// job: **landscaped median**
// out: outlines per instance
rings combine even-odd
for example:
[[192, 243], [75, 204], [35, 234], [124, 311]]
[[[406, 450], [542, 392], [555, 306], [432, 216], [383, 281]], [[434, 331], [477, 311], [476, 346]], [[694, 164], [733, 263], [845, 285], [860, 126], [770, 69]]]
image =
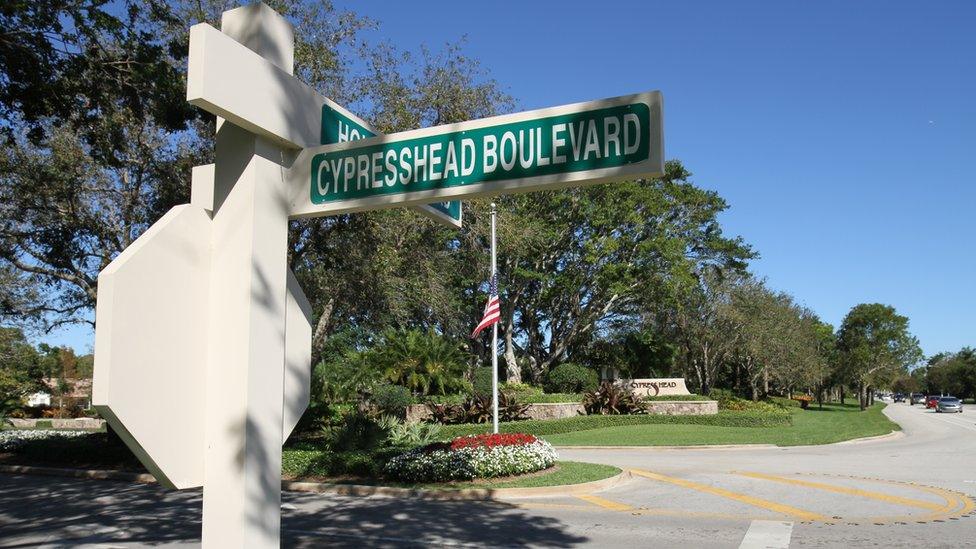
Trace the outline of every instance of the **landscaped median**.
[[703, 422], [673, 423], [639, 423], [625, 424], [613, 423], [584, 430], [564, 431], [547, 436], [547, 440], [555, 446], [690, 446], [744, 444], [768, 444], [782, 446], [817, 445], [888, 434], [901, 428], [882, 413], [885, 404], [876, 404], [862, 413], [856, 404], [825, 404], [822, 409], [814, 406], [804, 410], [797, 407], [788, 409], [789, 421], [780, 424], [762, 423], [736, 415], [743, 412], [723, 412], [715, 416], [684, 416], [696, 418], [725, 418], [712, 423]]
[[[381, 474], [369, 476], [353, 475], [336, 475], [334, 471], [355, 469], [356, 465], [345, 462], [348, 456], [318, 449], [284, 448], [282, 465], [285, 489], [304, 491], [422, 496], [431, 490], [455, 499], [486, 499], [498, 494], [517, 495], [520, 489], [530, 489], [537, 495], [549, 488], [565, 491], [601, 489], [606, 482], [615, 482], [623, 474], [619, 468], [607, 465], [557, 460], [556, 451], [545, 441], [532, 435], [518, 434], [484, 434], [458, 437], [448, 441], [431, 443], [408, 450], [387, 460]], [[0, 437], [0, 472], [72, 476], [83, 478], [152, 482], [150, 475], [142, 474], [133, 459], [113, 450], [105, 432], [37, 430], [6, 430]], [[376, 455], [366, 457], [375, 461]]]
[[[738, 403], [740, 409], [724, 409], [717, 414], [704, 416], [628, 415], [594, 415], [548, 420], [532, 420], [502, 423], [500, 435], [487, 435], [488, 424], [436, 425], [403, 423], [387, 417], [374, 419], [352, 415], [323, 431], [323, 435], [284, 447], [283, 453], [283, 475], [294, 489], [333, 490], [342, 485], [364, 485], [431, 490], [455, 490], [480, 489], [481, 496], [493, 490], [528, 487], [567, 486], [566, 490], [620, 474], [619, 469], [602, 465], [557, 461], [556, 446], [693, 446], [741, 444], [814, 445], [887, 434], [899, 428], [882, 414], [884, 404], [878, 404], [861, 413], [856, 405], [828, 404], [806, 408], [776, 403]], [[129, 451], [102, 432], [72, 434], [55, 431], [5, 431], [0, 439], [0, 464], [139, 472], [141, 468]]]
[[[552, 442], [552, 435], [597, 430], [614, 427], [660, 425], [691, 426], [712, 426], [722, 428], [736, 427], [747, 428], [772, 427], [790, 427], [794, 418], [790, 410], [782, 409], [759, 412], [755, 411], [721, 411], [717, 414], [676, 416], [643, 414], [637, 415], [590, 415], [548, 420], [531, 420], [501, 423], [499, 427], [500, 432], [522, 432], [544, 437]], [[454, 437], [484, 432], [486, 426], [478, 424], [443, 425], [441, 435], [445, 437]]]

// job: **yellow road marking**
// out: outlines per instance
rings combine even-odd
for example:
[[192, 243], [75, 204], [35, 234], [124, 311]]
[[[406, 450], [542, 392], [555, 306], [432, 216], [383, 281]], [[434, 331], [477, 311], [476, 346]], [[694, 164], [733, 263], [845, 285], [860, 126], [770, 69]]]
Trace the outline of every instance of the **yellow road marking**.
[[908, 498], [870, 491], [810, 481], [794, 479], [759, 473], [745, 472], [738, 472], [737, 475], [753, 478], [830, 492], [867, 498], [894, 504], [921, 508], [938, 511], [945, 510], [946, 505], [927, 501]]
[[631, 513], [635, 515], [678, 517], [687, 518], [706, 518], [728, 520], [740, 520], [744, 521], [761, 520], [769, 520], [769, 516], [742, 515], [725, 513], [716, 513], [666, 509], [650, 509], [640, 508]]
[[976, 504], [965, 494], [940, 488], [918, 485], [911, 485], [912, 488], [924, 491], [938, 495], [946, 500], [946, 505], [938, 510], [939, 512], [926, 516], [929, 518], [938, 518], [942, 516], [962, 516], [976, 509]]
[[586, 505], [567, 504], [545, 503], [537, 503], [534, 502], [530, 503], [515, 503], [514, 506], [526, 509], [550, 509], [573, 510], [593, 510], [592, 506]]
[[628, 511], [633, 510], [633, 506], [609, 500], [590, 494], [582, 494], [574, 496], [577, 498], [610, 510], [619, 511]]
[[735, 492], [682, 479], [663, 475], [647, 471], [632, 469], [630, 473], [647, 478], [723, 497], [736, 501], [761, 508], [781, 514], [795, 517], [804, 520], [830, 521], [830, 518], [820, 514], [807, 511], [790, 506]]

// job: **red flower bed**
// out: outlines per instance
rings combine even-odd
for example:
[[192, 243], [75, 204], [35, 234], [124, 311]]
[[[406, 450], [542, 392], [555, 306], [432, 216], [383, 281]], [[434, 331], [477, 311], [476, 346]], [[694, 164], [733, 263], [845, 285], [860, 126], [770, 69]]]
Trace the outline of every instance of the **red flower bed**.
[[458, 450], [464, 448], [475, 448], [482, 447], [491, 448], [501, 446], [507, 446], [528, 445], [538, 440], [533, 435], [521, 433], [500, 433], [498, 434], [486, 434], [458, 437], [451, 441], [450, 446], [450, 450]]

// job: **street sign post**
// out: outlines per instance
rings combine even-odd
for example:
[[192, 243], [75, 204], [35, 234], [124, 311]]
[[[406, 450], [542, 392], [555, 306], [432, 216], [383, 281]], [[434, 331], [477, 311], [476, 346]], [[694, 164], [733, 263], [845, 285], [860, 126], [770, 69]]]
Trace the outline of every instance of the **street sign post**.
[[460, 198], [565, 187], [664, 174], [661, 93], [652, 92], [379, 136], [362, 121], [292, 76], [294, 44], [291, 25], [266, 5], [257, 3], [223, 13], [221, 32], [203, 23], [191, 28], [187, 86], [188, 101], [218, 116], [214, 165], [194, 168], [191, 204], [175, 207], [99, 274], [93, 403], [162, 483], [179, 488], [203, 485], [203, 547], [279, 547], [280, 539], [281, 445], [308, 403], [311, 310], [287, 264], [288, 220], [399, 206], [419, 207], [442, 202], [453, 225], [460, 223]]
[[662, 100], [659, 91], [639, 94], [408, 131], [302, 150], [286, 174], [291, 217], [327, 215], [387, 207], [404, 206], [451, 199], [583, 185], [636, 177], [654, 177], [664, 174]]
[[[251, 132], [292, 150], [326, 144], [333, 144], [378, 134], [366, 122], [304, 83], [292, 77], [290, 72], [264, 58], [227, 34], [205, 24], [198, 24], [191, 28], [188, 74], [188, 101]], [[461, 224], [461, 204], [444, 205], [436, 204], [416, 204], [415, 211], [449, 227], [459, 228]], [[264, 81], [264, 86], [253, 86], [254, 81]]]

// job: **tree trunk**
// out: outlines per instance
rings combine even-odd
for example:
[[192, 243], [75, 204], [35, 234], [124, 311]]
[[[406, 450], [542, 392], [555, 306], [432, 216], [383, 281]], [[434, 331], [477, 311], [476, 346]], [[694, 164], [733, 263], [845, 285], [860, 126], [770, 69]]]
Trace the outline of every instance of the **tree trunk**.
[[317, 362], [320, 354], [329, 334], [331, 327], [332, 315], [335, 304], [335, 299], [330, 297], [323, 308], [323, 311], [318, 320], [314, 329], [312, 339], [312, 361], [313, 367]]
[[859, 400], [859, 406], [861, 411], [864, 411], [866, 409], [867, 393], [867, 387], [863, 382], [858, 384]]
[[841, 385], [839, 389], [840, 402], [842, 405], [845, 404], [845, 398], [844, 385]]
[[512, 333], [512, 322], [508, 321], [505, 327], [505, 351], [504, 356], [506, 364], [506, 383], [522, 383], [521, 370], [517, 362], [515, 354]]
[[763, 371], [763, 395], [764, 397], [769, 395], [769, 374], [768, 369], [764, 368]]

